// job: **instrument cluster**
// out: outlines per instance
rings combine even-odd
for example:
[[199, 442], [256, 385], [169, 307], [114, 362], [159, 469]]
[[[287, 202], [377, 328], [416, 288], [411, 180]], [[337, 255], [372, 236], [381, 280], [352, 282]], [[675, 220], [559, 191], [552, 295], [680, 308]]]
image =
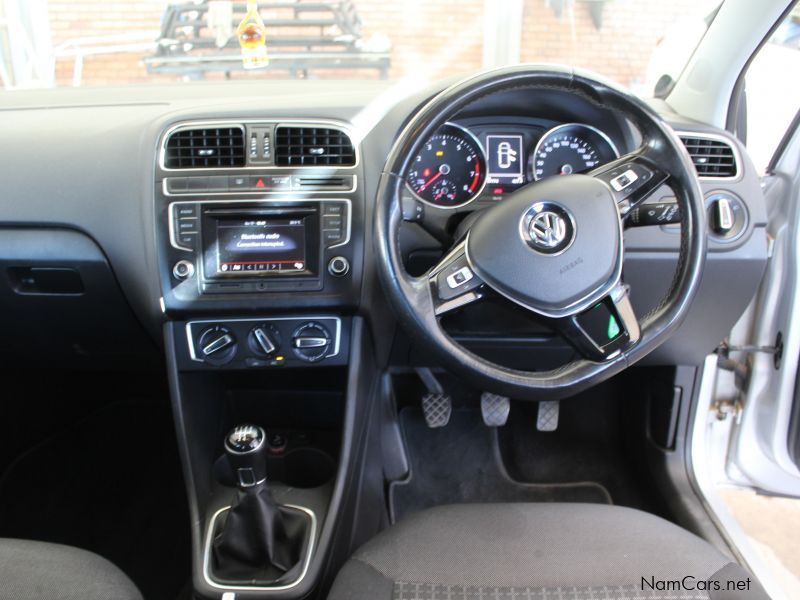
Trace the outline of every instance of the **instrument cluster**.
[[465, 126], [449, 121], [427, 140], [417, 155], [406, 177], [407, 187], [420, 202], [444, 209], [460, 208], [483, 196], [498, 199], [526, 184], [546, 178], [586, 172], [620, 157], [620, 153], [609, 135], [594, 126], [577, 122], [563, 123], [549, 128], [533, 125], [510, 125], [500, 124]]

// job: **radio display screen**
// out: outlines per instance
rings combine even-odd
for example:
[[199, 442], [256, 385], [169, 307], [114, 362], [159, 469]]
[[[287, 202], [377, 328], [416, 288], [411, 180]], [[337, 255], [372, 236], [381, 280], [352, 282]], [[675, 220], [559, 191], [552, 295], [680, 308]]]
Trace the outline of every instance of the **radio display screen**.
[[307, 236], [306, 217], [270, 217], [263, 218], [222, 218], [216, 220], [217, 256], [217, 275], [237, 275], [300, 274], [309, 272], [307, 252]]

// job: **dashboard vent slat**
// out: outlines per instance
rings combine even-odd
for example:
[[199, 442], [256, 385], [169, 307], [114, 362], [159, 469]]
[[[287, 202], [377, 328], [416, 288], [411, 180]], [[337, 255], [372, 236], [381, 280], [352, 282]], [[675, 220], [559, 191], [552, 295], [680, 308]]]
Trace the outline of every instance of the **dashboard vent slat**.
[[303, 126], [295, 127], [280, 126], [276, 129], [275, 140], [275, 157], [276, 165], [284, 167], [309, 166], [355, 166], [355, 149], [348, 135], [339, 129]]
[[699, 176], [703, 177], [718, 178], [735, 177], [738, 173], [738, 167], [732, 146], [727, 142], [714, 138], [681, 135], [680, 137], [690, 155]]
[[173, 169], [244, 167], [246, 159], [245, 148], [245, 135], [243, 127], [224, 127], [178, 130], [169, 137], [165, 146], [165, 167]]

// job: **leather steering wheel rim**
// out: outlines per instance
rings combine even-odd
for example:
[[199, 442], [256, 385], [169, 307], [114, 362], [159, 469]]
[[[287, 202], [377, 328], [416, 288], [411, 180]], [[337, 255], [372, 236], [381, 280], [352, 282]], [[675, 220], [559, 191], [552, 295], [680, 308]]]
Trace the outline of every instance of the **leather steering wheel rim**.
[[[398, 136], [388, 157], [378, 185], [375, 215], [375, 247], [382, 284], [396, 315], [415, 341], [434, 351], [447, 367], [467, 378], [483, 389], [518, 399], [536, 400], [557, 399], [577, 393], [611, 377], [640, 360], [669, 338], [685, 319], [700, 283], [706, 253], [706, 230], [703, 194], [692, 162], [682, 143], [669, 126], [646, 104], [623, 90], [579, 71], [563, 68], [520, 65], [485, 72], [452, 85], [434, 97], [415, 114]], [[531, 372], [504, 367], [474, 354], [450, 338], [440, 325], [431, 297], [428, 278], [411, 277], [405, 270], [399, 245], [399, 229], [403, 219], [400, 199], [409, 165], [420, 148], [437, 129], [461, 110], [486, 95], [514, 88], [560, 90], [581, 96], [593, 103], [625, 115], [641, 133], [644, 142], [637, 151], [643, 150], [658, 158], [658, 167], [669, 176], [668, 184], [674, 191], [681, 215], [680, 247], [676, 272], [668, 292], [657, 307], [639, 320], [641, 327], [637, 341], [607, 360], [599, 361], [580, 358], [551, 371]]]

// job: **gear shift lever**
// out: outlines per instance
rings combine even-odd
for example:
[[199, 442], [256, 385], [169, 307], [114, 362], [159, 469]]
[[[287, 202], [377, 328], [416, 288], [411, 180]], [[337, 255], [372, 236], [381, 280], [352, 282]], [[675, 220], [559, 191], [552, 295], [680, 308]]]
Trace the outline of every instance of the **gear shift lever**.
[[240, 488], [246, 488], [266, 483], [267, 457], [266, 433], [261, 427], [254, 425], [242, 425], [234, 428], [227, 436], [224, 443], [229, 462], [234, 471]]
[[225, 438], [224, 448], [236, 478], [239, 490], [236, 503], [230, 508], [221, 530], [215, 538], [213, 544], [216, 571], [227, 580], [279, 579], [299, 564], [304, 535], [303, 524], [276, 503], [271, 494], [267, 480], [267, 461], [268, 453], [265, 430], [256, 425], [241, 425], [234, 428]]

